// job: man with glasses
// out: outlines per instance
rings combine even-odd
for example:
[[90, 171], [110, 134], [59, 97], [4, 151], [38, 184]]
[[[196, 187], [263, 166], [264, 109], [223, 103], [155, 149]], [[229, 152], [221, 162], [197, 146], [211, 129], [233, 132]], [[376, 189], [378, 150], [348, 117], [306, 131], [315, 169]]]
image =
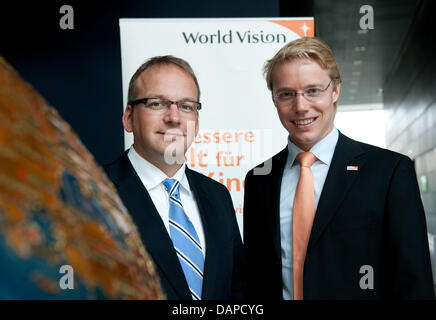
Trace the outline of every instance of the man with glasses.
[[341, 79], [334, 55], [324, 42], [315, 38], [302, 38], [286, 44], [264, 67], [268, 87], [281, 122], [289, 134], [286, 148], [269, 160], [272, 167], [270, 174], [260, 175], [252, 169], [246, 176], [244, 202], [244, 242], [249, 270], [249, 294], [256, 298], [296, 300], [307, 299], [434, 299], [433, 284], [425, 217], [412, 160], [406, 156], [350, 139], [335, 129], [334, 121], [341, 85]]
[[105, 167], [109, 177], [114, 183], [125, 205], [137, 226], [146, 247], [155, 262], [161, 282], [168, 299], [196, 300], [205, 299], [242, 299], [245, 294], [245, 263], [242, 244], [231, 198], [227, 189], [219, 183], [188, 168], [184, 160], [184, 155], [196, 136], [199, 127], [200, 91], [196, 77], [188, 62], [172, 56], [158, 56], [150, 59], [139, 68], [131, 78], [128, 93], [128, 104], [122, 117], [123, 125], [127, 132], [133, 132], [134, 144], [113, 163]]

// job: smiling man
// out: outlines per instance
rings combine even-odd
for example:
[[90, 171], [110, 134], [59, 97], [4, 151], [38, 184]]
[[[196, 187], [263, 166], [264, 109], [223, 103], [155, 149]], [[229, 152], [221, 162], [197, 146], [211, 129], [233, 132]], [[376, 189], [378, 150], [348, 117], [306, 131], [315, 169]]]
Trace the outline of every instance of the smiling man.
[[409, 158], [403, 155], [352, 140], [335, 129], [334, 122], [341, 85], [341, 79], [334, 55], [324, 42], [315, 38], [302, 38], [286, 44], [264, 67], [268, 87], [272, 93], [272, 99], [282, 124], [289, 134], [286, 148], [272, 158], [272, 171], [266, 175], [257, 175], [253, 169], [246, 175], [244, 202], [244, 242], [249, 270], [249, 293], [253, 298], [280, 299], [434, 299], [433, 285], [425, 218], [413, 164]]
[[244, 298], [246, 285], [244, 252], [232, 202], [229, 192], [223, 185], [188, 168], [184, 161], [184, 155], [198, 132], [200, 103], [200, 92], [196, 76], [187, 61], [171, 56], [160, 56], [152, 58], [139, 67], [131, 79], [129, 86], [128, 103], [122, 118], [125, 130], [134, 134], [134, 144], [113, 163], [104, 167], [108, 175], [115, 185], [121, 198], [137, 226], [145, 246], [156, 264], [162, 285], [169, 299], [195, 300], [206, 299], [216, 299], [223, 300]]

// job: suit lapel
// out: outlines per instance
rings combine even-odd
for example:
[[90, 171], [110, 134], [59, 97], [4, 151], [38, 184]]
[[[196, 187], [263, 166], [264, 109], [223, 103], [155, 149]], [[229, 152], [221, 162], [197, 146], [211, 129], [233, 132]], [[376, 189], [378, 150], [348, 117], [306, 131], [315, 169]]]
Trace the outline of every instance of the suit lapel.
[[220, 241], [219, 228], [215, 228], [218, 224], [213, 220], [221, 213], [214, 212], [215, 208], [210, 198], [214, 196], [204, 189], [204, 185], [200, 182], [188, 167], [186, 167], [186, 175], [188, 179], [191, 190], [193, 192], [199, 211], [203, 227], [205, 237], [205, 241], [207, 245], [205, 260], [203, 285], [202, 298], [203, 300], [213, 296], [214, 284], [219, 273], [218, 266], [220, 265], [219, 260], [219, 255], [214, 253], [220, 252], [219, 245]]
[[272, 170], [269, 176], [265, 186], [265, 190], [270, 190], [264, 193], [271, 196], [271, 198], [267, 200], [267, 208], [270, 207], [270, 212], [268, 212], [269, 232], [270, 230], [273, 240], [275, 253], [279, 261], [281, 261], [281, 244], [280, 221], [280, 197], [282, 177], [288, 154], [288, 149], [286, 146], [280, 153], [273, 157]]
[[[310, 249], [315, 246], [325, 228], [334, 216], [346, 195], [357, 178], [359, 171], [364, 165], [365, 159], [360, 156], [364, 153], [357, 142], [348, 138], [339, 132], [339, 137], [332, 160], [323, 188], [316, 213], [308, 246], [308, 256], [310, 253]], [[359, 170], [355, 171], [347, 170], [347, 166], [358, 166]]]
[[152, 201], [147, 191], [140, 180], [127, 157], [127, 153], [124, 153], [119, 162], [119, 168], [114, 174], [119, 177], [114, 181], [117, 185], [118, 191], [133, 219], [137, 226], [147, 250], [152, 257], [155, 263], [161, 270], [181, 299], [191, 299], [189, 292], [189, 288], [179, 262], [171, 240], [163, 222]]

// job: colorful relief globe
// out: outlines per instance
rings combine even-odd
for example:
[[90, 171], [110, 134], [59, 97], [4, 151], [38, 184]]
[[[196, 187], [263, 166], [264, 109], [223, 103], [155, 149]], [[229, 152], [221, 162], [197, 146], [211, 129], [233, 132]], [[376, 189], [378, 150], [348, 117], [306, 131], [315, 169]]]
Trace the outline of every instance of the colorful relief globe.
[[31, 86], [22, 80], [14, 69], [0, 56], [0, 299], [165, 299], [154, 265], [142, 243], [137, 229], [108, 178], [68, 125], [58, 114]]

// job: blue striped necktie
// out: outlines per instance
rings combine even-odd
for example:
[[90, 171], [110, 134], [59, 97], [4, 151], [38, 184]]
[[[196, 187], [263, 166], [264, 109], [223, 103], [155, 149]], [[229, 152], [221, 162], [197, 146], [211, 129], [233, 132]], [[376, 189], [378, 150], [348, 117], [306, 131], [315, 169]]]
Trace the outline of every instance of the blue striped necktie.
[[204, 264], [204, 259], [200, 242], [197, 234], [193, 225], [185, 213], [181, 202], [179, 190], [180, 183], [176, 180], [167, 178], [162, 182], [169, 194], [170, 205], [169, 212], [169, 225], [171, 238], [190, 290], [193, 300], [201, 300]]

